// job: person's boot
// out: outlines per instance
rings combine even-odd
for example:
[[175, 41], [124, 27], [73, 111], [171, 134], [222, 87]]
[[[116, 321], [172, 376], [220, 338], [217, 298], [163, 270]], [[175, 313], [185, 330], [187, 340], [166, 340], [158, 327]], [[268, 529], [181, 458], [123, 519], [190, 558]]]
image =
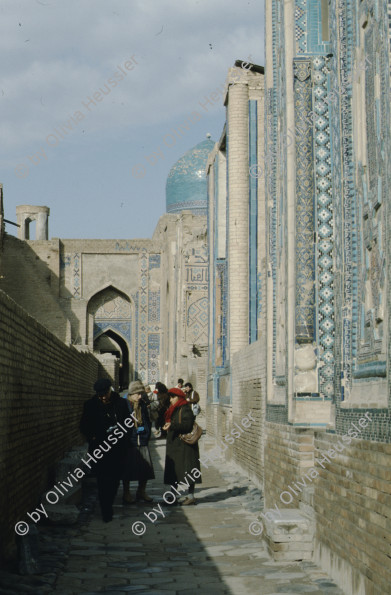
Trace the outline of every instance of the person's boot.
[[184, 501], [180, 502], [181, 507], [182, 506], [195, 505], [196, 503], [195, 499], [193, 494], [189, 494]]
[[123, 501], [123, 505], [130, 505], [136, 502], [136, 501], [131, 495], [129, 487], [124, 485], [124, 489], [123, 498], [122, 503]]
[[136, 495], [137, 500], [142, 500], [146, 502], [153, 502], [153, 498], [152, 498], [146, 494], [145, 490], [146, 488], [146, 482], [144, 483], [140, 483], [137, 490]]

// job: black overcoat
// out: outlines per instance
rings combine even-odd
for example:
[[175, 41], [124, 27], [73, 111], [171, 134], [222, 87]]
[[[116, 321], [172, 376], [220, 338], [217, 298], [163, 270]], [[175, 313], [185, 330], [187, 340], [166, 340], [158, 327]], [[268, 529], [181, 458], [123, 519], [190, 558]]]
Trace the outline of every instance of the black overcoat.
[[[186, 472], [190, 475], [193, 469], [200, 470], [199, 451], [198, 441], [195, 445], [186, 444], [179, 438], [179, 434], [186, 434], [192, 430], [195, 418], [190, 405], [186, 404], [174, 410], [171, 420], [171, 425], [167, 433], [166, 454], [164, 477], [164, 483], [175, 486], [177, 482], [185, 481]], [[188, 483], [201, 483], [201, 475], [197, 478], [194, 478], [194, 482], [188, 477]], [[182, 419], [179, 423], [179, 417]]]
[[[112, 430], [108, 432], [109, 428], [116, 426], [118, 422], [124, 425], [124, 420], [130, 417], [130, 413], [125, 400], [120, 397], [116, 393], [112, 393], [111, 400], [108, 404], [104, 404], [96, 395], [91, 399], [84, 403], [83, 413], [80, 423], [80, 427], [81, 433], [85, 435], [89, 443], [89, 452], [92, 456], [95, 449], [100, 448], [104, 453], [102, 457], [93, 462], [88, 463], [97, 475], [111, 476], [116, 477], [122, 474], [126, 451], [127, 439], [122, 431], [118, 431], [115, 435]], [[108, 434], [112, 434], [111, 440], [108, 440]]]

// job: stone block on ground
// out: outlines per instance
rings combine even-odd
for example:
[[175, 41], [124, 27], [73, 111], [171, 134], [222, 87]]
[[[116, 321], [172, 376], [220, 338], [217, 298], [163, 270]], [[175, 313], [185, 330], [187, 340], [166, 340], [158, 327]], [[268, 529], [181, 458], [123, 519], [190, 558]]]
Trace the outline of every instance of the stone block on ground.
[[274, 560], [287, 561], [311, 560], [314, 546], [313, 544], [315, 527], [313, 520], [303, 515], [299, 509], [288, 509], [286, 510], [280, 510], [279, 515], [273, 515], [273, 518], [264, 518], [263, 522], [265, 527], [264, 537], [270, 554]]

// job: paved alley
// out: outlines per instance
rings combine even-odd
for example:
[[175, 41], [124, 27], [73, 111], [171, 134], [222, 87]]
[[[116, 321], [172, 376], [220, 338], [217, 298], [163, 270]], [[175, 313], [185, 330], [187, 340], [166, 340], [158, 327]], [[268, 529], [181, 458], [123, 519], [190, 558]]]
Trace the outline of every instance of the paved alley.
[[[223, 462], [202, 470], [203, 484], [196, 487], [197, 505], [188, 507], [169, 507], [162, 499], [167, 488], [162, 483], [165, 448], [165, 440], [152, 440], [151, 447], [155, 468], [156, 480], [150, 483], [148, 493], [154, 497], [154, 504], [139, 503], [126, 507], [122, 507], [122, 487], [117, 497], [114, 521], [105, 525], [101, 520], [94, 487], [91, 496], [95, 504], [92, 514], [82, 515], [77, 525], [72, 527], [46, 526], [40, 527], [42, 575], [28, 576], [13, 575], [5, 572], [0, 574], [0, 594], [31, 593], [38, 595], [54, 592], [63, 595], [102, 593], [116, 595], [130, 593], [149, 595], [190, 595], [199, 594], [270, 595], [279, 593], [342, 594], [332, 581], [311, 563], [275, 563], [267, 554], [264, 542], [247, 531], [249, 523], [259, 511], [260, 493], [241, 473], [232, 470]], [[200, 440], [204, 452], [214, 444], [204, 437]], [[153, 508], [162, 511], [147, 518], [144, 513], [153, 512]], [[136, 531], [145, 533], [136, 537], [131, 528]], [[87, 483], [94, 485], [91, 478]]]

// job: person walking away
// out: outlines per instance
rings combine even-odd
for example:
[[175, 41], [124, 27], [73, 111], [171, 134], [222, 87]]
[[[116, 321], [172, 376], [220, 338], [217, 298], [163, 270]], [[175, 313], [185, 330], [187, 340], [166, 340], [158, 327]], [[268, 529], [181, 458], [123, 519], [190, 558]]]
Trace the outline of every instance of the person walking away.
[[191, 404], [192, 410], [194, 415], [196, 416], [201, 412], [201, 408], [199, 404], [200, 398], [199, 393], [193, 389], [193, 387], [192, 383], [188, 382], [184, 385], [183, 391], [187, 394], [186, 395], [187, 401]]
[[156, 383], [157, 396], [159, 405], [157, 413], [157, 419], [155, 425], [156, 430], [155, 435], [157, 437], [166, 438], [166, 433], [163, 429], [165, 422], [165, 413], [170, 405], [170, 400], [167, 392], [167, 388], [161, 381]]
[[103, 522], [110, 522], [113, 517], [113, 504], [123, 471], [126, 452], [126, 440], [117, 426], [118, 423], [123, 424], [128, 415], [128, 408], [125, 401], [111, 389], [111, 382], [108, 378], [97, 379], [94, 385], [95, 396], [84, 403], [83, 411], [80, 423], [80, 430], [89, 442], [89, 453], [93, 456], [94, 450], [99, 449], [104, 455], [95, 462], [94, 471], [97, 478], [98, 494]]
[[180, 434], [185, 434], [190, 432], [193, 428], [195, 417], [188, 402], [185, 397], [185, 393], [180, 389], [175, 387], [167, 391], [170, 398], [170, 406], [165, 415], [166, 424], [162, 428], [167, 431], [166, 454], [164, 476], [164, 483], [175, 487], [182, 481], [181, 488], [186, 484], [188, 487], [188, 495], [181, 505], [195, 505], [194, 493], [195, 489], [195, 483], [201, 483], [201, 478], [198, 442], [192, 445], [186, 443], [180, 438]]
[[135, 502], [130, 493], [130, 481], [138, 481], [138, 488], [136, 494], [136, 500], [142, 500], [146, 502], [151, 502], [154, 500], [146, 494], [146, 489], [147, 481], [155, 478], [153, 467], [148, 445], [151, 433], [151, 423], [149, 418], [148, 407], [143, 397], [146, 395], [144, 385], [138, 380], [130, 383], [128, 391], [127, 401], [129, 413], [134, 421], [134, 427], [130, 429], [127, 445], [126, 457], [123, 478], [124, 491], [123, 496], [123, 504], [127, 505]]

